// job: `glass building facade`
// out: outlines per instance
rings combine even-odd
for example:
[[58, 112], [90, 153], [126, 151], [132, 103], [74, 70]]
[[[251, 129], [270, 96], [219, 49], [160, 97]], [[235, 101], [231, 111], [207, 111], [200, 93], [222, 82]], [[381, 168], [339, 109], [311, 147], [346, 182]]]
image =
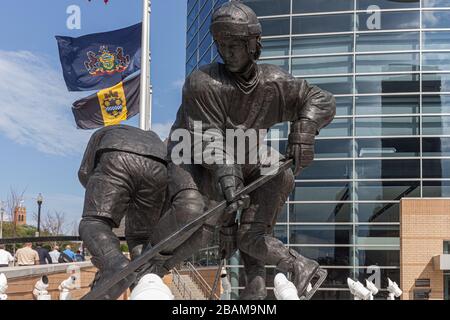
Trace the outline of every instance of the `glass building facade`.
[[[252, 7], [260, 18], [263, 28], [263, 51], [260, 63], [276, 64], [290, 73], [335, 94], [337, 103], [337, 117], [317, 138], [316, 158], [313, 164], [297, 177], [295, 190], [287, 201], [284, 212], [278, 221], [275, 231], [277, 237], [306, 256], [315, 259], [329, 271], [329, 277], [314, 298], [319, 299], [351, 299], [346, 282], [347, 277], [362, 281], [367, 278], [374, 279], [385, 294], [388, 277], [399, 283], [400, 274], [399, 203], [402, 197], [450, 197], [450, 0], [248, 0], [243, 2]], [[186, 76], [201, 65], [220, 59], [208, 30], [213, 8], [225, 2], [217, 0], [188, 0], [188, 19]], [[282, 133], [276, 138], [280, 143], [280, 150], [284, 151], [287, 143], [288, 123], [278, 126]]]

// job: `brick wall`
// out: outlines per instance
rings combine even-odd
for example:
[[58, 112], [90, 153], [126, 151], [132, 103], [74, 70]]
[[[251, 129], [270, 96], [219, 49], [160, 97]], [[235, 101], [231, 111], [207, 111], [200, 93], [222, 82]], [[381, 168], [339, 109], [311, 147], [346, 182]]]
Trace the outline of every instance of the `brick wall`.
[[400, 287], [403, 291], [402, 299], [409, 300], [414, 298], [413, 290], [416, 279], [423, 278], [430, 279], [431, 285], [431, 290], [430, 299], [443, 299], [444, 293], [443, 272], [435, 270], [432, 261], [433, 256], [443, 254], [443, 242], [450, 239], [450, 199], [402, 199], [400, 205], [400, 220], [401, 224], [400, 235], [401, 246], [400, 259], [400, 267], [401, 271], [400, 280]]

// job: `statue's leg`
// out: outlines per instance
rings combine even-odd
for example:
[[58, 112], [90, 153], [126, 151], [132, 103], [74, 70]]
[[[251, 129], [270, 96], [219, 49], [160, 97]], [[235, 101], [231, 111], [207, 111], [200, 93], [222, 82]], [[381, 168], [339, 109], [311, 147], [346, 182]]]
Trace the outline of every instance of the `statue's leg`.
[[[136, 189], [132, 177], [136, 175], [138, 168], [142, 166], [141, 156], [117, 151], [103, 153], [95, 170], [87, 183], [83, 213], [83, 218], [79, 226], [79, 232], [84, 244], [92, 255], [91, 261], [99, 270], [95, 280], [92, 286], [99, 286], [106, 281], [114, 274], [128, 265], [129, 261], [120, 250], [120, 241], [111, 229], [119, 227], [121, 219], [127, 214], [132, 195]], [[135, 275], [131, 275], [110, 288], [108, 299], [117, 299], [122, 292], [126, 290], [135, 279]]]
[[238, 242], [240, 251], [246, 253], [254, 258], [258, 260], [264, 261], [266, 265], [276, 265], [279, 270], [283, 272], [292, 272], [294, 276], [294, 283], [298, 289], [299, 296], [305, 295], [308, 285], [316, 275], [322, 272], [317, 262], [306, 258], [302, 256], [292, 249], [288, 249], [281, 241], [273, 237], [271, 234], [277, 218], [283, 207], [285, 201], [294, 188], [294, 178], [291, 170], [281, 172], [269, 182], [251, 194], [251, 207], [243, 213], [241, 220], [241, 224], [238, 234]]
[[[178, 166], [171, 163], [168, 165], [169, 195], [169, 208], [162, 216], [154, 228], [151, 234], [151, 245], [155, 245], [168, 237], [190, 222], [203, 214], [205, 209], [205, 201], [203, 196], [200, 192], [189, 167], [185, 166]], [[202, 247], [198, 247], [203, 241], [203, 237], [209, 238], [209, 229], [200, 224], [184, 234], [177, 242], [172, 244], [153, 259], [151, 271], [161, 276], [169, 272], [171, 268], [179, 262], [181, 262], [193, 252], [197, 251]], [[183, 249], [178, 249], [181, 245]], [[202, 235], [204, 231], [206, 235]]]
[[246, 284], [244, 289], [239, 296], [239, 300], [263, 300], [267, 297], [266, 280], [266, 270], [264, 261], [256, 259], [242, 251], [241, 250], [240, 255], [243, 262], [245, 275]]
[[[164, 210], [164, 204], [167, 197], [167, 186], [168, 182], [166, 165], [150, 158], [143, 158], [138, 172], [132, 178], [134, 185], [138, 186], [131, 197], [125, 222], [125, 235], [132, 261], [140, 256], [150, 241], [153, 229], [158, 222]], [[139, 275], [141, 276], [145, 274], [145, 273]]]

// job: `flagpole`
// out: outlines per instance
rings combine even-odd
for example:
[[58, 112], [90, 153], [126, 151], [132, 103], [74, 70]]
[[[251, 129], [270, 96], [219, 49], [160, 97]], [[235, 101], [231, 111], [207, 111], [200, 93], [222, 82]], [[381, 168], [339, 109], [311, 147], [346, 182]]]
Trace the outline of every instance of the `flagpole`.
[[140, 128], [143, 130], [150, 130], [151, 124], [151, 107], [150, 72], [150, 42], [149, 38], [150, 34], [150, 24], [151, 2], [150, 0], [143, 0], [143, 9], [142, 28], [141, 51], [141, 65], [140, 88]]

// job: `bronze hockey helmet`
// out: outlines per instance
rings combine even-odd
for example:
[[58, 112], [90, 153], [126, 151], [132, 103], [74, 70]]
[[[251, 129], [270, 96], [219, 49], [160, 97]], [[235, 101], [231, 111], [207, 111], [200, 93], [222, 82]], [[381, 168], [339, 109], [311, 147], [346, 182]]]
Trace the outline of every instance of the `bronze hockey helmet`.
[[212, 35], [215, 41], [229, 37], [237, 37], [246, 40], [248, 44], [249, 53], [257, 59], [259, 58], [261, 47], [261, 40], [262, 28], [256, 14], [252, 9], [240, 2], [236, 1], [232, 1], [224, 4], [213, 13], [210, 29]]

